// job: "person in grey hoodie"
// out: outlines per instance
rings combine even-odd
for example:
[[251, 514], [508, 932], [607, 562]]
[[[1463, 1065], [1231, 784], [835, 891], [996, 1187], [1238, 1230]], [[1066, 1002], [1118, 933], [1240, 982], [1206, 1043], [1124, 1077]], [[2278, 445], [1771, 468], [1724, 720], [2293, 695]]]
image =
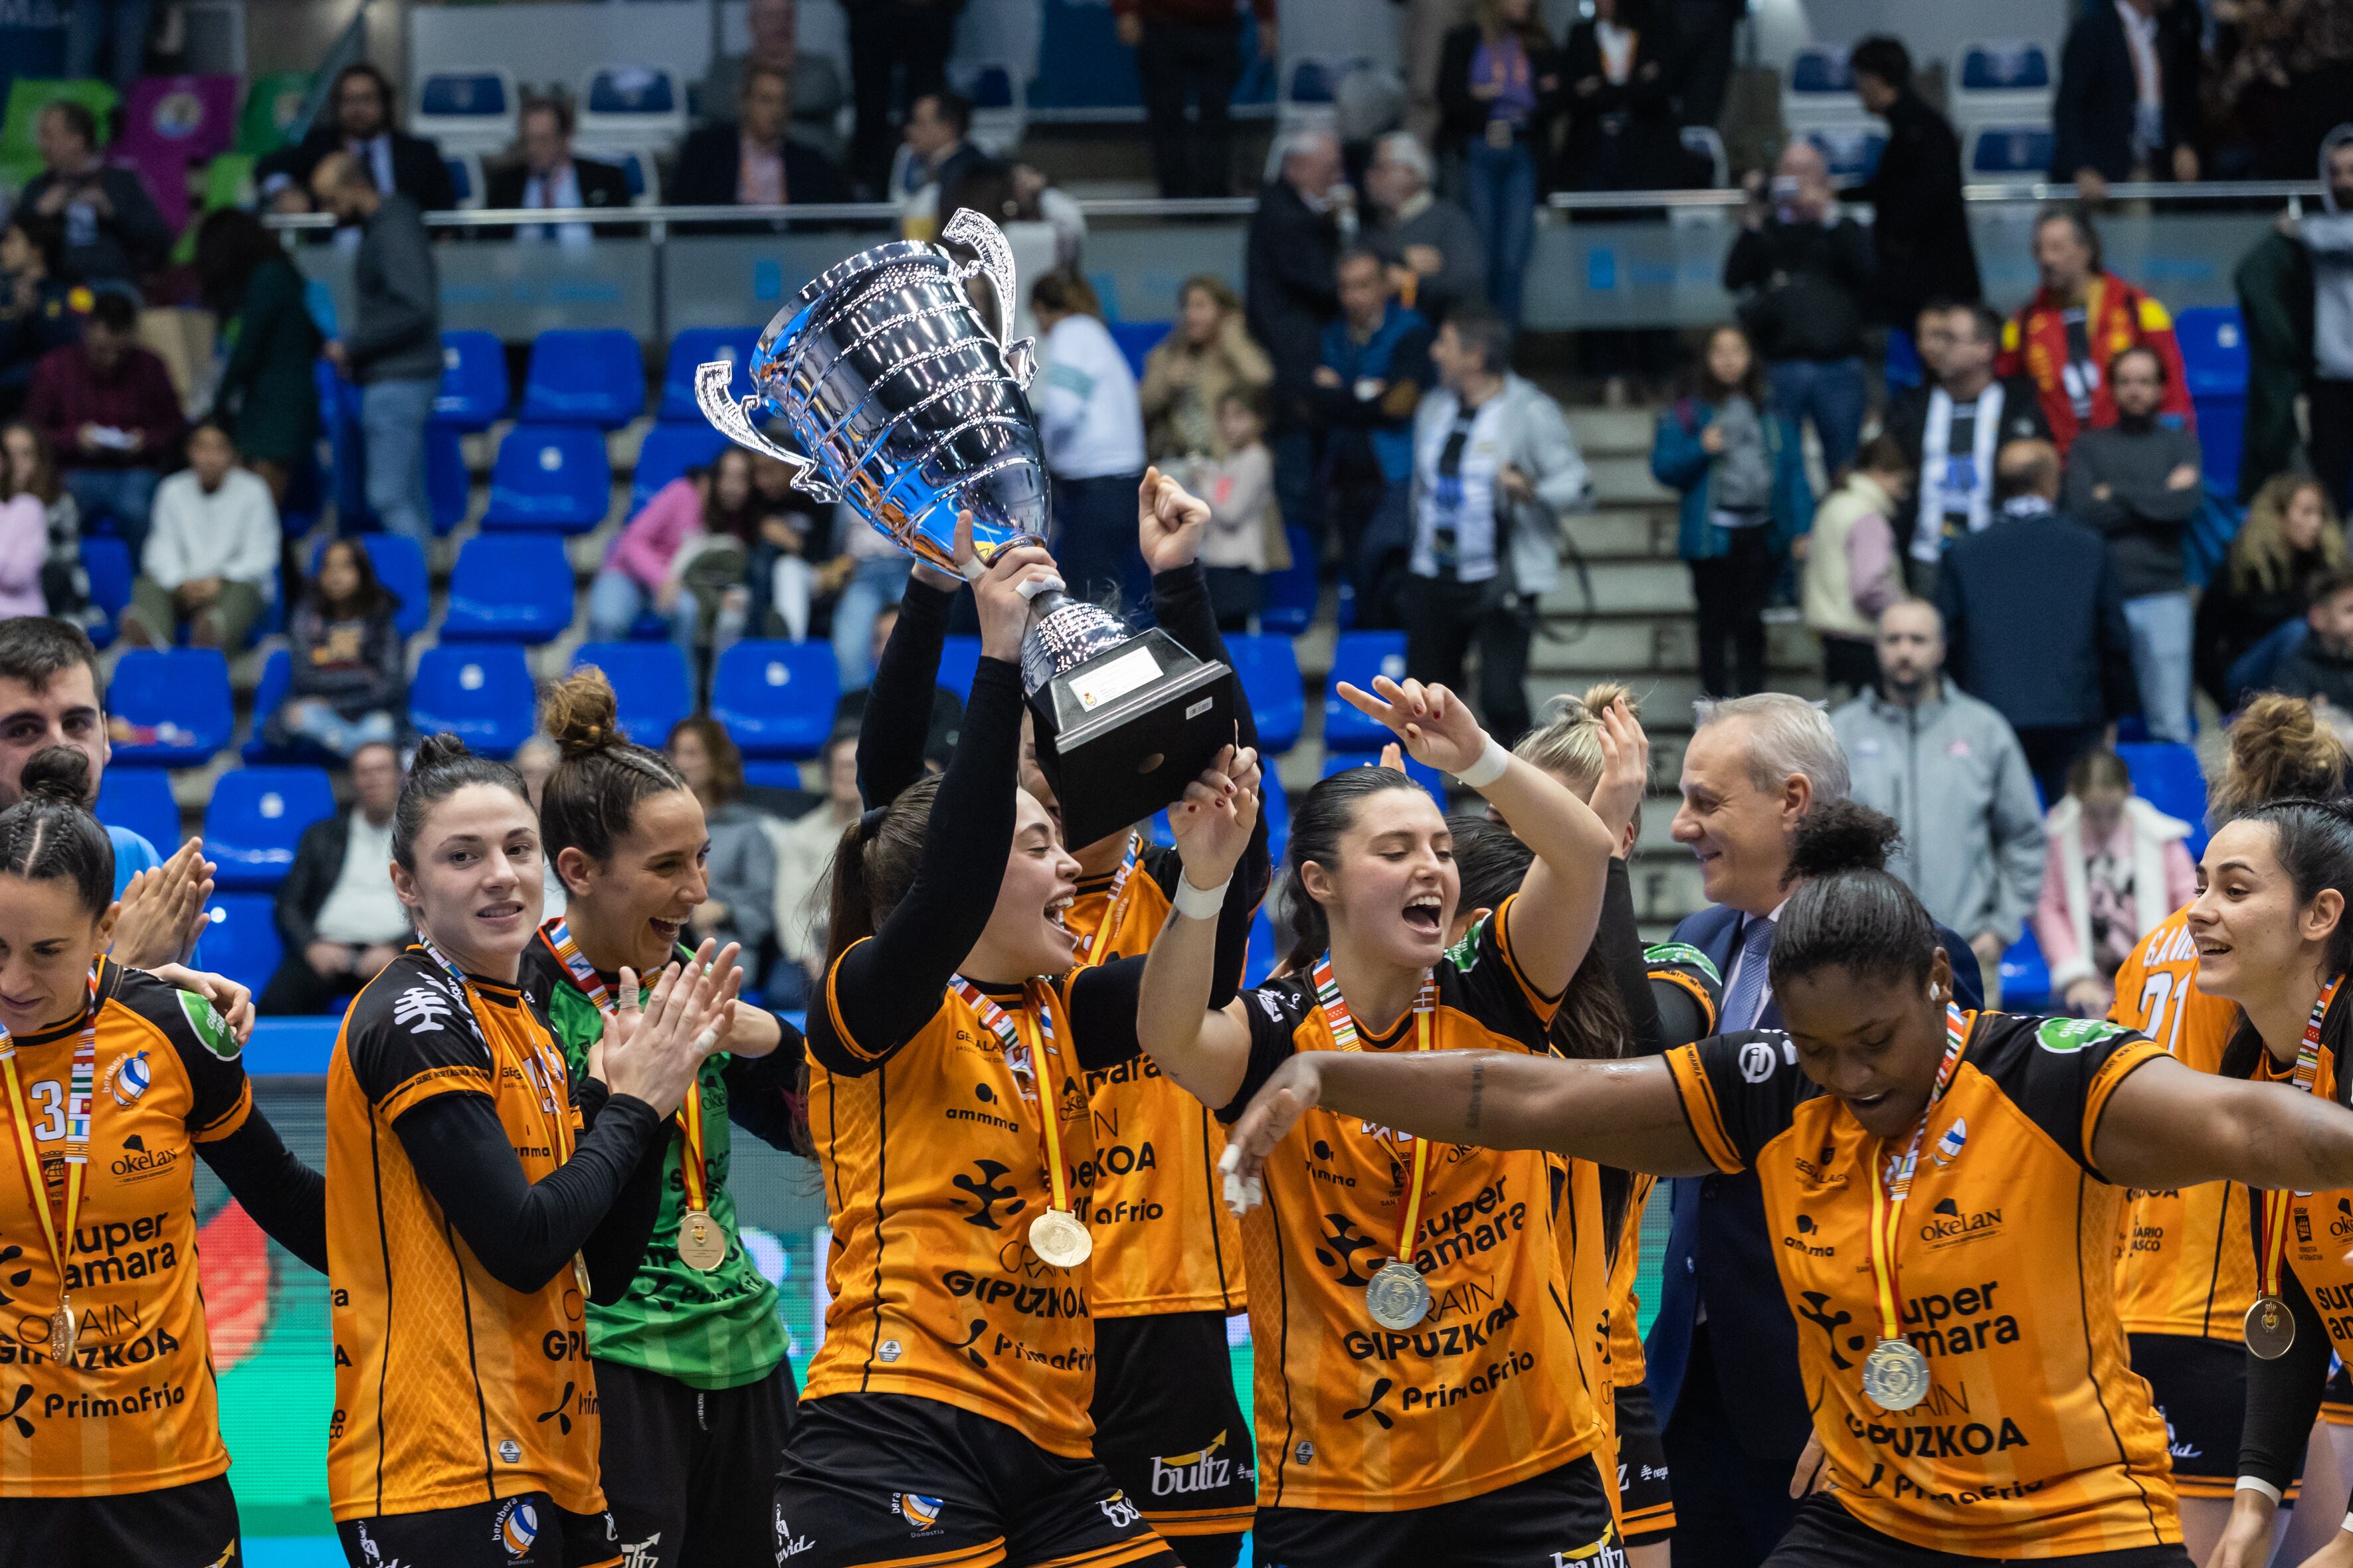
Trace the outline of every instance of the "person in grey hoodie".
[[2306, 215], [2297, 226], [2312, 270], [2314, 375], [2307, 387], [2309, 431], [2307, 451], [2314, 468], [2343, 515], [2353, 503], [2353, 122], [2335, 128], [2324, 141], [2321, 158], [2324, 212]]
[[2166, 395], [2168, 371], [2160, 355], [2147, 347], [2134, 347], [2116, 354], [2107, 368], [2108, 384], [2119, 415], [2115, 425], [2082, 432], [2069, 449], [2062, 510], [2105, 536], [2110, 568], [2130, 634], [2130, 657], [2144, 720], [2153, 739], [2186, 743], [2190, 742], [2193, 612], [2185, 573], [2183, 535], [2203, 500], [2200, 447], [2194, 433], [2159, 422], [2158, 413]]
[[326, 345], [326, 355], [362, 387], [361, 417], [366, 446], [366, 500], [386, 529], [429, 546], [433, 531], [424, 473], [424, 437], [442, 374], [437, 268], [419, 207], [406, 194], [378, 192], [364, 167], [348, 153], [337, 150], [319, 161], [310, 181], [321, 207], [362, 230], [353, 275], [356, 296], [355, 321], [344, 336]]
[[1876, 648], [1881, 676], [1879, 690], [1860, 696], [1831, 713], [1831, 723], [1850, 762], [1852, 797], [1896, 819], [1903, 839], [1887, 868], [1915, 891], [1936, 921], [1965, 935], [1979, 962], [1989, 1006], [1998, 1005], [2000, 955], [2019, 938], [2039, 899], [2044, 870], [2044, 830], [2031, 775], [2018, 739], [2000, 711], [1952, 687], [1943, 677], [1945, 646], [1941, 616], [1925, 601], [1905, 598], [1887, 607], [1880, 616]]

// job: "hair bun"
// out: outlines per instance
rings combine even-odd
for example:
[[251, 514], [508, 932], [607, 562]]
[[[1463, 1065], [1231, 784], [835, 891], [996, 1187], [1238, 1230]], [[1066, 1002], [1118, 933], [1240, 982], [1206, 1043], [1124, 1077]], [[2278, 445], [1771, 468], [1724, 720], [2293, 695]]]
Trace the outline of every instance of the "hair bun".
[[1883, 871], [1902, 833], [1895, 820], [1852, 799], [1839, 799], [1818, 806], [1800, 819], [1793, 834], [1785, 882], [1821, 878], [1850, 871]]
[[1629, 685], [1619, 681], [1601, 681], [1589, 686], [1578, 701], [1587, 717], [1598, 723], [1612, 704], [1620, 700], [1625, 701], [1631, 716], [1639, 721], [1641, 717], [1641, 704]]
[[423, 773], [469, 758], [473, 754], [464, 742], [453, 733], [442, 731], [427, 736], [417, 748], [412, 759], [410, 769], [412, 774]]
[[585, 757], [629, 742], [617, 721], [617, 698], [608, 679], [597, 666], [583, 664], [564, 679], [549, 686], [541, 699], [540, 717], [543, 729], [556, 743], [565, 760]]
[[92, 793], [89, 757], [79, 750], [62, 745], [51, 745], [36, 752], [26, 762], [20, 773], [20, 790], [24, 798], [54, 802], [87, 809]]

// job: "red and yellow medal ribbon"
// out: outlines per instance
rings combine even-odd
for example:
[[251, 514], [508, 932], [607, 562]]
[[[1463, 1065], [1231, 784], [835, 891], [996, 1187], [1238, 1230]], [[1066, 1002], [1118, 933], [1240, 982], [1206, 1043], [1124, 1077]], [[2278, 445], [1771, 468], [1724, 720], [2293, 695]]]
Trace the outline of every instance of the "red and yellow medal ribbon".
[[[2259, 1216], [2261, 1232], [2259, 1300], [2279, 1300], [2289, 1208], [2295, 1194], [2285, 1188], [2264, 1190]], [[2293, 1083], [2297, 1093], [2312, 1093], [2316, 1087], [2324, 1019], [2343, 976], [2330, 980], [2322, 989], [2307, 1019], [2294, 1069]]]
[[1870, 1161], [1871, 1197], [1870, 1258], [1882, 1325], [1883, 1341], [1903, 1341], [1898, 1276], [1900, 1229], [1920, 1151], [1932, 1113], [1948, 1087], [1967, 1043], [1968, 1022], [1957, 1005], [1947, 1003], [1947, 1045], [1928, 1099], [1901, 1163], [1882, 1175], [1886, 1141], [1874, 1140]]
[[89, 978], [89, 1010], [71, 1062], [64, 1143], [67, 1176], [61, 1225], [48, 1196], [33, 1115], [17, 1070], [15, 1039], [0, 1028], [0, 1075], [5, 1075], [16, 1144], [30, 1205], [37, 1215], [59, 1281], [62, 1306], [67, 1257], [76, 1230], [88, 1166], [99, 1005], [95, 971]]
[[[703, 1160], [704, 1146], [700, 1074], [688, 1089], [677, 1116], [683, 1144], [681, 1164], [686, 1204], [691, 1213], [707, 1211], [708, 1197]], [[563, 916], [547, 921], [539, 931], [542, 941], [580, 989], [602, 1013], [610, 1016], [617, 1012], [617, 1001], [598, 973], [580, 951]]]
[[[970, 980], [953, 974], [948, 984], [977, 1016], [982, 1025], [997, 1037], [1019, 1090], [1035, 1098], [1039, 1110], [1041, 1153], [1050, 1189], [1050, 1208], [1070, 1211], [1067, 1172], [1059, 1131], [1057, 1097], [1050, 1058], [1054, 1038], [1047, 985], [1035, 980], [1024, 984], [1025, 1005], [1019, 1024]], [[1021, 1058], [1028, 1058], [1029, 1073], [1025, 1075]], [[1025, 1076], [1033, 1079], [1029, 1088], [1022, 1087]]]
[[[1410, 1264], [1427, 1187], [1429, 1141], [1416, 1137], [1408, 1162], [1409, 1173], [1394, 1258]], [[1313, 977], [1329, 1033], [1340, 1051], [1361, 1051], [1361, 1037], [1333, 974], [1328, 952], [1314, 965]], [[1436, 1004], [1434, 977], [1426, 972], [1414, 1005], [1417, 1052], [1433, 1049], [1433, 1022]]]

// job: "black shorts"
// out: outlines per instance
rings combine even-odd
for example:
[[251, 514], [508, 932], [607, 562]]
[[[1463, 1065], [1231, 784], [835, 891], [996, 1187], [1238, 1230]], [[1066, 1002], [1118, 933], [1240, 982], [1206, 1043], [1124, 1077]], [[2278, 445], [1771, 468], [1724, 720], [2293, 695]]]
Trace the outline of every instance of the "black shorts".
[[796, 1388], [789, 1361], [782, 1361], [767, 1378], [736, 1388], [705, 1391], [634, 1366], [601, 1360], [595, 1365], [600, 1405], [603, 1485], [617, 1528], [623, 1568], [722, 1568], [769, 1562], [773, 1549], [771, 1495], [795, 1407]]
[[[1921, 1548], [1866, 1527], [1827, 1493], [1818, 1493], [1799, 1504], [1790, 1528], [1765, 1561], [1762, 1568], [1984, 1568], [1989, 1559]], [[2143, 1546], [2111, 1552], [2042, 1558], [2041, 1563], [2075, 1568], [2196, 1568], [2185, 1547], [2176, 1544]]]
[[0, 1564], [39, 1564], [43, 1568], [239, 1568], [243, 1562], [237, 1504], [225, 1475], [181, 1486], [105, 1497], [0, 1500]]
[[1612, 1568], [1623, 1562], [1601, 1474], [1589, 1454], [1540, 1475], [1480, 1496], [1420, 1509], [1394, 1512], [1363, 1512], [1275, 1507], [1260, 1509], [1252, 1540], [1255, 1568], [1420, 1568], [1441, 1563], [1451, 1568], [1527, 1568], [1561, 1563]]
[[1674, 1526], [1674, 1511], [1668, 1465], [1651, 1397], [1645, 1383], [1637, 1383], [1614, 1389], [1617, 1433], [1620, 1528], [1629, 1549], [1665, 1543], [1671, 1539]]
[[1008, 1426], [937, 1401], [900, 1394], [850, 1393], [801, 1403], [775, 1487], [773, 1562], [786, 1568], [883, 1568], [902, 1563], [932, 1568], [980, 1568], [1053, 1563], [1058, 1568], [1179, 1568], [1179, 1560], [1145, 1521], [1141, 1510], [1095, 1461], [1050, 1455]]
[[536, 1491], [462, 1507], [337, 1522], [337, 1532], [350, 1568], [376, 1568], [396, 1563], [439, 1568], [618, 1568], [621, 1559], [617, 1530], [611, 1513], [579, 1514], [559, 1509], [548, 1493]]
[[2152, 1401], [2168, 1427], [2176, 1491], [2182, 1498], [2231, 1500], [2235, 1488], [2245, 1395], [2247, 1352], [2240, 1344], [2180, 1335], [2134, 1333], [2128, 1336], [2132, 1370], [2149, 1384]]
[[2321, 1420], [2334, 1426], [2353, 1426], [2353, 1375], [2340, 1360], [2333, 1360], [2330, 1380], [2326, 1387], [2320, 1415]]
[[1251, 1528], [1256, 1491], [1252, 1427], [1236, 1398], [1225, 1316], [1218, 1311], [1096, 1320], [1097, 1373], [1092, 1406], [1096, 1458], [1164, 1538], [1240, 1535]]

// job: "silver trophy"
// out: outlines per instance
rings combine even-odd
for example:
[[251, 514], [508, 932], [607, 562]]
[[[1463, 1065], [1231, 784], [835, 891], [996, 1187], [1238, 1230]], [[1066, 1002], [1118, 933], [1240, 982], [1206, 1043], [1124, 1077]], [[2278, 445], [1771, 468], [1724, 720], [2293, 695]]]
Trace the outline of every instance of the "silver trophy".
[[[720, 361], [698, 368], [697, 400], [711, 423], [738, 444], [793, 467], [795, 487], [819, 502], [844, 501], [912, 555], [943, 571], [977, 576], [1000, 549], [1047, 539], [1050, 511], [1042, 444], [1025, 393], [1038, 368], [1033, 341], [1009, 342], [1016, 283], [1011, 251], [997, 226], [970, 208], [958, 210], [941, 235], [978, 253], [971, 263], [924, 241], [893, 241], [851, 256], [811, 281], [769, 321], [747, 367], [754, 393], [738, 402], [728, 392], [734, 367]], [[1035, 595], [1020, 662], [1041, 764], [1057, 789], [1068, 843], [1082, 846], [1135, 823], [1177, 798], [1233, 733], [1233, 680], [1227, 666], [1196, 658], [1158, 628], [1134, 635], [1107, 609], [1071, 599], [1056, 583]], [[953, 556], [956, 518], [971, 511], [976, 561], [961, 568]], [[982, 275], [992, 284], [995, 331], [984, 325], [965, 285]], [[799, 451], [769, 440], [759, 426], [780, 419]]]

